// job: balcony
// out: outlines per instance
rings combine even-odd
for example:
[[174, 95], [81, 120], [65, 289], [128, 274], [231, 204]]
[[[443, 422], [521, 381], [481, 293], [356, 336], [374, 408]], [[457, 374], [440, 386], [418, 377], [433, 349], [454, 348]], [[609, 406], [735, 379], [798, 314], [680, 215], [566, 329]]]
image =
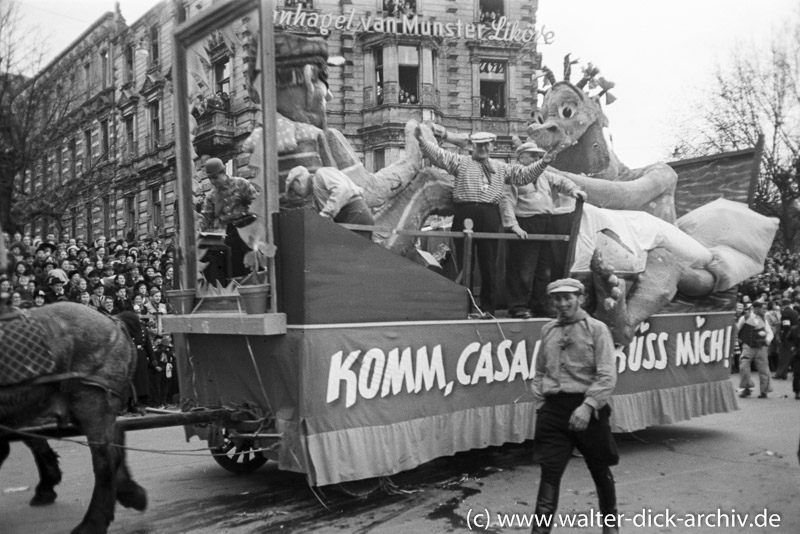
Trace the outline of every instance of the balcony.
[[233, 117], [230, 111], [225, 109], [213, 108], [207, 108], [205, 112], [197, 117], [197, 134], [194, 141], [196, 149], [199, 153], [213, 153], [220, 148], [230, 147], [234, 145], [234, 137], [235, 131]]

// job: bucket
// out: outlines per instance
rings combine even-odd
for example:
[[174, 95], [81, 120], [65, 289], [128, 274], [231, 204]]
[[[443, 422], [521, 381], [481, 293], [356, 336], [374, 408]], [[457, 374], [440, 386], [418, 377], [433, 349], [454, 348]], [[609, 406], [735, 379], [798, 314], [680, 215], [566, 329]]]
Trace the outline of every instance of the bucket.
[[165, 293], [168, 301], [172, 306], [176, 313], [181, 315], [190, 314], [193, 310], [195, 299], [195, 288], [187, 289], [166, 290]]
[[250, 285], [237, 287], [242, 306], [247, 314], [262, 314], [267, 312], [268, 306], [268, 301], [270, 293], [270, 288], [269, 284], [260, 284], [256, 285]]

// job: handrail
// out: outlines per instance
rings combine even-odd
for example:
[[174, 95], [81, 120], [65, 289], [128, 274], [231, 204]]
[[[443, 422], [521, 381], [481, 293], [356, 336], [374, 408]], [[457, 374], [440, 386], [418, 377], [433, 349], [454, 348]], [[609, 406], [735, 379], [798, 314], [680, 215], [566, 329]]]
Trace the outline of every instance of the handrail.
[[438, 237], [461, 238], [465, 239], [463, 256], [462, 286], [471, 287], [472, 271], [472, 243], [474, 239], [478, 239], [542, 241], [567, 241], [568, 245], [563, 277], [568, 277], [574, 259], [577, 241], [582, 215], [584, 200], [577, 197], [569, 235], [555, 234], [529, 234], [523, 238], [514, 233], [504, 232], [472, 232], [473, 223], [469, 218], [464, 221], [465, 230], [461, 232], [447, 231], [431, 231], [396, 229], [386, 229], [370, 225], [348, 224], [340, 223], [340, 226], [353, 231], [366, 231], [382, 234], [415, 236], [416, 237]]
[[[349, 224], [341, 223], [340, 226], [352, 231], [368, 231], [376, 233], [398, 235], [404, 235], [420, 237], [442, 237], [465, 238], [465, 232], [445, 231], [428, 231], [396, 229], [387, 229], [369, 225]], [[471, 232], [472, 238], [479, 239], [514, 240], [547, 241], [570, 241], [570, 235], [552, 234], [528, 234], [527, 238], [522, 238], [513, 233], [501, 232]]]

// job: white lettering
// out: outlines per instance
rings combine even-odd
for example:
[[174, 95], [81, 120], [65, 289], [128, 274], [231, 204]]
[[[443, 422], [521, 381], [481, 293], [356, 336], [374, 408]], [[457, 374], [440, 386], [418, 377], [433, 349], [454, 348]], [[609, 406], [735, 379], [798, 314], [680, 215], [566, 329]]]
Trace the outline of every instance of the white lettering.
[[667, 332], [662, 332], [658, 334], [658, 339], [659, 359], [655, 362], [654, 368], [658, 370], [662, 370], [666, 368], [668, 361], [668, 355], [666, 345], [669, 336]]
[[428, 391], [433, 387], [435, 378], [439, 389], [443, 389], [446, 385], [446, 381], [442, 355], [441, 345], [437, 345], [433, 347], [430, 363], [428, 359], [428, 352], [427, 347], [422, 347], [417, 350], [417, 355], [415, 381], [416, 383], [415, 393], [419, 392], [424, 381], [426, 391]]
[[480, 349], [480, 344], [477, 342], [473, 342], [466, 347], [462, 352], [458, 360], [456, 372], [458, 382], [463, 385], [469, 385], [471, 381], [471, 377], [466, 370], [466, 365], [467, 361], [472, 354], [478, 352]]
[[385, 365], [385, 356], [382, 350], [374, 348], [366, 352], [359, 371], [358, 390], [362, 398], [371, 399], [375, 397], [381, 387], [381, 381]]
[[340, 382], [344, 380], [346, 387], [345, 407], [351, 407], [355, 402], [357, 383], [357, 378], [355, 372], [351, 370], [351, 367], [358, 357], [361, 351], [357, 350], [351, 352], [347, 357], [343, 363], [342, 361], [343, 351], [339, 351], [333, 355], [331, 362], [328, 381], [327, 402], [330, 403], [335, 401], [339, 398], [340, 388]]
[[[513, 382], [518, 374], [522, 377], [523, 380], [527, 380], [532, 374], [529, 368], [524, 342], [520, 342], [514, 354], [509, 375], [508, 382]], [[537, 340], [535, 347], [535, 353], [539, 353], [538, 352], [541, 341]], [[536, 355], [534, 354], [533, 358], [535, 359]]]
[[695, 356], [691, 340], [691, 332], [677, 333], [677, 343], [675, 361], [675, 366], [688, 365], [694, 363]]
[[492, 352], [491, 351], [492, 347], [491, 343], [485, 343], [482, 348], [480, 354], [472, 379], [471, 384], [477, 384], [480, 379], [484, 379], [487, 383], [491, 383], [493, 380]]
[[500, 369], [494, 372], [494, 381], [503, 381], [508, 378], [510, 370], [507, 356], [511, 351], [512, 340], [505, 339], [499, 343], [497, 349], [497, 356]]
[[392, 395], [396, 395], [401, 391], [404, 381], [406, 385], [406, 391], [411, 394], [415, 389], [415, 385], [412, 361], [412, 352], [410, 348], [403, 349], [402, 356], [398, 361], [401, 352], [396, 348], [389, 351], [388, 359], [381, 392], [381, 397], [386, 397], [389, 393], [391, 388]]

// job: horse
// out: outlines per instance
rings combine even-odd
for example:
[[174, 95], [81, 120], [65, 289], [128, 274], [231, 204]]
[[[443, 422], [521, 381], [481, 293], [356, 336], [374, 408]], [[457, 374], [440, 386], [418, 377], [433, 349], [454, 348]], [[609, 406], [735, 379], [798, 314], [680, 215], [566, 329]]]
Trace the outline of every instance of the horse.
[[[121, 314], [115, 318], [104, 315], [89, 307], [72, 302], [58, 302], [24, 312], [0, 308], [0, 348], [5, 366], [12, 362], [12, 349], [25, 340], [25, 350], [32, 351], [32, 358], [16, 369], [17, 382], [6, 377], [0, 384], [0, 466], [9, 454], [9, 435], [13, 429], [36, 424], [37, 418], [53, 414], [61, 420], [70, 419], [86, 437], [91, 451], [95, 483], [90, 503], [82, 522], [72, 530], [73, 534], [104, 534], [114, 517], [115, 500], [124, 506], [143, 511], [147, 505], [146, 491], [132, 479], [125, 459], [124, 432], [116, 427], [116, 416], [126, 404], [129, 380], [134, 371], [137, 351], [131, 339], [136, 328], [141, 328], [139, 317], [132, 313]], [[29, 437], [25, 440], [34, 455], [41, 479], [31, 504], [50, 504], [56, 497], [53, 487], [61, 480], [57, 456], [43, 438]], [[0, 236], [0, 273], [7, 258]]]

